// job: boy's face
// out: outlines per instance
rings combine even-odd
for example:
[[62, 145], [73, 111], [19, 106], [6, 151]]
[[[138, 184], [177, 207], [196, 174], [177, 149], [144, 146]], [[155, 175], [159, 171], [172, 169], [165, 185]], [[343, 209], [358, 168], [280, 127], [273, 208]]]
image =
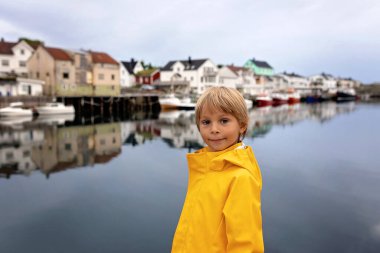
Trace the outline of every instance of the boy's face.
[[206, 106], [204, 107], [200, 115], [199, 127], [201, 135], [203, 139], [208, 146], [211, 152], [221, 151], [237, 143], [239, 138], [240, 134], [244, 133], [246, 127], [241, 127], [237, 119], [232, 115], [219, 110], [211, 110]]

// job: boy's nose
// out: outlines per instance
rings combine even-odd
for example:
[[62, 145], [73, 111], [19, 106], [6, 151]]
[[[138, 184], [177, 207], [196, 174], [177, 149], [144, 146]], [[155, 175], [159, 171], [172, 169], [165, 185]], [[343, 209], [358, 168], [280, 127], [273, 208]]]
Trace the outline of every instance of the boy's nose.
[[217, 124], [212, 124], [211, 127], [211, 133], [219, 133], [219, 128], [218, 130]]

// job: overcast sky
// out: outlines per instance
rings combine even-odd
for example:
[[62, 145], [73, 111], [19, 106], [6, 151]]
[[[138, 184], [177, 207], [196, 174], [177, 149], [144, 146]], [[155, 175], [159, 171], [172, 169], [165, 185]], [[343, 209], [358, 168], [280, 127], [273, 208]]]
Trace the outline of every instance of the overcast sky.
[[267, 61], [277, 72], [289, 71], [306, 76], [323, 72], [329, 73], [335, 76], [350, 77], [366, 83], [380, 81], [380, 0], [221, 0], [217, 1], [205, 0], [194, 1], [186, 0], [109, 0], [105, 1], [89, 0], [13, 0], [0, 2], [0, 36], [7, 41], [14, 41], [21, 37], [43, 40], [47, 46], [71, 49], [88, 49], [107, 52], [117, 60], [139, 59], [157, 66], [165, 65], [169, 60], [183, 60], [189, 58], [209, 58], [216, 64], [228, 64], [243, 65], [247, 59], [254, 58]]

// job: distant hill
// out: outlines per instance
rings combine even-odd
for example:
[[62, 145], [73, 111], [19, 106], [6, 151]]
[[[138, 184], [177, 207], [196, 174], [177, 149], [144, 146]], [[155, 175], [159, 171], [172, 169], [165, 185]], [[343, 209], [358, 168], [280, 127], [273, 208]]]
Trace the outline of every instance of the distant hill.
[[370, 94], [371, 98], [380, 98], [380, 83], [373, 83], [371, 84], [361, 85], [360, 87], [356, 88], [356, 91], [358, 95]]

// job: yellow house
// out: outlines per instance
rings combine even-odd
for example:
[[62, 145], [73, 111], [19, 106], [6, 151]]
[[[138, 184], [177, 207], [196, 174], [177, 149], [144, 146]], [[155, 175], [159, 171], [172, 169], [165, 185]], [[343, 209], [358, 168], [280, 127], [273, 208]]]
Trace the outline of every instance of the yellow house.
[[44, 93], [45, 95], [56, 96], [62, 95], [61, 91], [67, 90], [75, 88], [75, 68], [73, 59], [65, 50], [58, 48], [47, 47], [40, 45], [29, 59], [27, 65], [29, 73], [29, 77], [45, 81]]
[[87, 79], [93, 86], [94, 92], [94, 96], [116, 96], [120, 94], [120, 76], [119, 63], [114, 59], [106, 53], [102, 52], [87, 51], [87, 59], [91, 66], [91, 71], [88, 72]]
[[44, 94], [50, 96], [116, 96], [120, 95], [120, 76], [119, 63], [106, 53], [102, 52], [84, 51], [74, 51], [57, 48], [47, 47], [40, 45], [27, 62], [29, 73], [29, 77], [45, 81]]

